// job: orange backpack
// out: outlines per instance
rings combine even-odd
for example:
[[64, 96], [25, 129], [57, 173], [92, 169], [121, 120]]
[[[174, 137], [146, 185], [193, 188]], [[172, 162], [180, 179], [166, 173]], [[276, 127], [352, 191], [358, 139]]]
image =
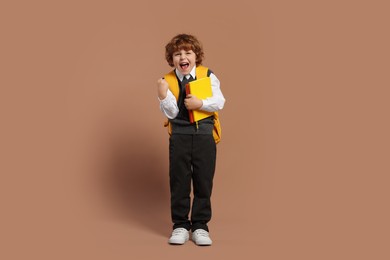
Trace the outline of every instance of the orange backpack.
[[[180, 90], [179, 88], [179, 84], [174, 70], [164, 76], [165, 80], [167, 81], [169, 86], [169, 90], [172, 92], [176, 99], [177, 101], [178, 99]], [[218, 112], [214, 112], [214, 124], [213, 135], [215, 142], [215, 143], [219, 143], [221, 138], [221, 127], [219, 119]], [[197, 66], [196, 69], [196, 75], [197, 79], [201, 79], [202, 78], [207, 77], [208, 68], [203, 66]], [[165, 127], [168, 127], [168, 132], [171, 136], [172, 131], [171, 124], [168, 119], [164, 124]]]

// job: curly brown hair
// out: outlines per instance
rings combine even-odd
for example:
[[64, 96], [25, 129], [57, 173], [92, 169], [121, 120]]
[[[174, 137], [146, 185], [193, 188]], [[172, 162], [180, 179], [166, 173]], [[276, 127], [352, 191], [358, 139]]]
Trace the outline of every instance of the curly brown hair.
[[184, 34], [179, 34], [174, 37], [171, 40], [165, 47], [165, 57], [169, 65], [172, 67], [174, 66], [173, 61], [173, 53], [182, 49], [186, 51], [191, 50], [195, 53], [196, 57], [196, 66], [201, 65], [204, 58], [204, 54], [202, 45], [196, 37], [192, 35]]

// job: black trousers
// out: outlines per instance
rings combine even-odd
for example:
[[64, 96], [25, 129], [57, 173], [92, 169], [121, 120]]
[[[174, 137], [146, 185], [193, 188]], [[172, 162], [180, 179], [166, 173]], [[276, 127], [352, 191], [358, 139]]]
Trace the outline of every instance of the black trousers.
[[[171, 203], [171, 215], [174, 229], [182, 227], [193, 231], [200, 228], [208, 230], [207, 224], [210, 220], [212, 215], [210, 198], [212, 193], [213, 182], [216, 160], [216, 145], [212, 135], [203, 135], [197, 134], [193, 135], [179, 134], [174, 134], [170, 136], [169, 149], [169, 159], [170, 167], [169, 171], [170, 179]], [[191, 207], [190, 192], [191, 194], [191, 181], [193, 188], [193, 194], [192, 209]], [[191, 218], [189, 221], [189, 214], [191, 208]]]

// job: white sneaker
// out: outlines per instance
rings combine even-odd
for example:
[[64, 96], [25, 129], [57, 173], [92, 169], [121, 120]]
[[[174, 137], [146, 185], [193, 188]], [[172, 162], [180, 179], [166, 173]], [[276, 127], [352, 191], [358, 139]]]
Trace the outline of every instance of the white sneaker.
[[197, 245], [207, 246], [212, 244], [212, 240], [210, 239], [209, 234], [206, 230], [200, 229], [196, 229], [192, 234], [192, 239], [195, 243]]
[[180, 245], [184, 244], [185, 242], [189, 240], [189, 231], [184, 228], [177, 228], [173, 230], [171, 237], [170, 237], [168, 242], [171, 244], [175, 244]]

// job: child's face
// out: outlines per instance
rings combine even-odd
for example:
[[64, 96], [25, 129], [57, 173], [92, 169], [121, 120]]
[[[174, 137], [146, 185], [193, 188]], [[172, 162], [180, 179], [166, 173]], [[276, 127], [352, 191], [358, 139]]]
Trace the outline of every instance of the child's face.
[[175, 68], [179, 70], [179, 72], [183, 75], [188, 75], [196, 64], [196, 54], [191, 50], [185, 51], [187, 50], [182, 49], [173, 53], [173, 63]]

